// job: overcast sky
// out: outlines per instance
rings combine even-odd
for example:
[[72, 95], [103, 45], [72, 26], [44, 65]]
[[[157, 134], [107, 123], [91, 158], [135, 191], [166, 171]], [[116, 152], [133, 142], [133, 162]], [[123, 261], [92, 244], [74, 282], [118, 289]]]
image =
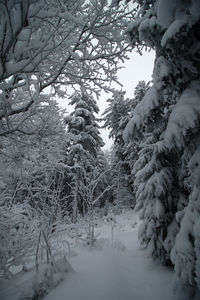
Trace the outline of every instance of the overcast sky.
[[[119, 80], [123, 85], [123, 90], [126, 91], [126, 97], [132, 98], [134, 94], [134, 90], [139, 80], [151, 81], [152, 77], [154, 58], [154, 52], [146, 52], [141, 56], [137, 53], [134, 50], [131, 55], [129, 60], [124, 64], [124, 69], [121, 69], [118, 74]], [[101, 133], [105, 143], [104, 149], [110, 149], [112, 144], [112, 140], [108, 136], [110, 131], [101, 128]], [[107, 102], [106, 101], [109, 97], [109, 95], [103, 92], [102, 93], [101, 97], [98, 103], [100, 110], [100, 115], [104, 111], [107, 106]], [[67, 101], [62, 99], [58, 101], [60, 107], [65, 108], [69, 111], [71, 111], [71, 108], [68, 108]], [[120, 87], [117, 88], [121, 89]]]

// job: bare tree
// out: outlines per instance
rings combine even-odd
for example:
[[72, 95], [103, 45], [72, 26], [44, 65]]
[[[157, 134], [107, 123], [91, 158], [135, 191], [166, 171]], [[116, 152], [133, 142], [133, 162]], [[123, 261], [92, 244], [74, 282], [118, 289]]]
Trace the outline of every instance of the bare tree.
[[102, 179], [106, 175], [106, 171], [101, 173], [100, 174], [96, 167], [90, 174], [83, 173], [84, 179], [80, 185], [79, 187], [79, 191], [84, 199], [87, 209], [89, 219], [88, 220], [88, 225], [86, 230], [87, 234], [87, 239], [88, 243], [90, 246], [94, 245], [95, 239], [96, 239], [95, 234], [95, 208], [98, 204], [101, 199], [109, 190], [113, 188], [113, 186], [107, 186], [103, 191], [98, 189], [98, 185], [99, 185]]
[[[119, 67], [119, 62], [127, 58], [127, 53], [131, 48], [122, 33], [135, 12], [129, 11], [123, 6], [113, 7], [105, 0], [96, 1], [66, 0], [32, 0], [28, 1], [18, 0], [2, 0], [0, 4], [0, 17], [1, 21], [0, 38], [0, 119], [4, 126], [0, 133], [1, 135], [11, 133], [21, 125], [13, 128], [10, 124], [10, 117], [17, 114], [22, 114], [27, 111], [38, 98], [40, 93], [50, 86], [53, 92], [62, 97], [69, 86], [75, 89], [79, 86], [83, 86], [97, 92], [101, 89], [110, 90], [110, 81], [117, 81], [117, 71]], [[16, 103], [16, 94], [22, 93], [25, 89], [29, 94], [25, 101]]]

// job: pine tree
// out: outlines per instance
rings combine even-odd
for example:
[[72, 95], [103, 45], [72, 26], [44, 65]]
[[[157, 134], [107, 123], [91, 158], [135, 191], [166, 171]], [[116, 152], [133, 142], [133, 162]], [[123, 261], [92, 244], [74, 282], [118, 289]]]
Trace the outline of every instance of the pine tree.
[[[97, 155], [96, 168], [96, 172], [100, 179], [99, 180], [96, 189], [96, 194], [99, 195], [103, 193], [107, 187], [111, 185], [110, 181], [111, 181], [109, 177], [111, 176], [110, 171], [110, 167], [108, 163], [107, 158], [104, 151], [101, 149], [100, 149]], [[103, 208], [109, 199], [110, 189], [108, 194], [108, 192], [106, 192], [103, 196], [98, 203], [99, 208]]]
[[[133, 206], [134, 208], [135, 204], [137, 185], [134, 186], [135, 177], [136, 169], [137, 169], [134, 165], [138, 158], [139, 151], [143, 148], [143, 142], [146, 138], [144, 132], [145, 131], [143, 128], [143, 131], [139, 133], [138, 131], [137, 136], [137, 138], [133, 139], [134, 140], [130, 139], [129, 138], [127, 143], [125, 142], [124, 148], [124, 152], [126, 155], [126, 159], [128, 162], [130, 170], [130, 174], [132, 186], [132, 192], [134, 201]], [[142, 100], [145, 94], [150, 87], [150, 82], [146, 83], [145, 81], [139, 81], [134, 91], [134, 97], [130, 102], [129, 107], [129, 112], [128, 121], [127, 123], [132, 119], [136, 105], [140, 103]], [[126, 142], [126, 134], [130, 134], [127, 130], [123, 130], [123, 138]], [[145, 125], [144, 128], [146, 127], [148, 125]]]
[[109, 104], [108, 108], [104, 111], [103, 115], [105, 115], [104, 120], [105, 121], [104, 126], [110, 129], [110, 135], [114, 140], [114, 145], [112, 151], [112, 157], [113, 181], [115, 181], [116, 186], [115, 189], [115, 203], [119, 210], [124, 205], [129, 205], [132, 201], [131, 187], [130, 178], [130, 171], [129, 166], [124, 149], [123, 131], [128, 121], [129, 112], [130, 106], [130, 99], [124, 99], [125, 93], [118, 91], [114, 93], [112, 98], [107, 100]]
[[[199, 282], [199, 262], [200, 253], [197, 245], [199, 238], [196, 228], [198, 223], [196, 218], [189, 213], [196, 207], [196, 215], [199, 214], [198, 206], [199, 202], [196, 192], [199, 184], [194, 183], [194, 175], [199, 166], [193, 166], [193, 155], [198, 158], [198, 138], [200, 114], [199, 107], [199, 84], [200, 71], [199, 64], [199, 41], [200, 7], [198, 1], [180, 1], [175, 3], [163, 1], [138, 1], [138, 17], [129, 25], [127, 32], [134, 47], [141, 51], [145, 46], [156, 50], [156, 57], [153, 76], [153, 85], [147, 92], [141, 102], [137, 105], [125, 131], [125, 138], [127, 143], [135, 138], [144, 131], [147, 137], [136, 163], [137, 207], [141, 209], [142, 224], [139, 234], [141, 242], [146, 246], [153, 257], [158, 258], [166, 264], [174, 263], [177, 278], [185, 285], [195, 288]], [[184, 237], [185, 242], [184, 246], [180, 247], [180, 239]], [[173, 247], [172, 256], [170, 256]]]
[[86, 175], [86, 178], [97, 164], [97, 157], [100, 149], [104, 144], [99, 131], [99, 126], [97, 122], [97, 118], [95, 116], [99, 111], [96, 101], [92, 96], [88, 94], [84, 91], [79, 93], [74, 94], [71, 98], [70, 104], [74, 106], [74, 111], [64, 119], [68, 127], [68, 131], [71, 135], [71, 140], [70, 144], [68, 148], [67, 161], [67, 165], [71, 167], [71, 179], [70, 181], [72, 197], [72, 215], [73, 223], [77, 221], [78, 212], [84, 214], [86, 210], [86, 204], [81, 195], [79, 189], [80, 184], [84, 184], [84, 179]]
[[168, 150], [172, 150], [176, 147], [177, 151], [181, 154], [181, 165], [179, 171], [179, 177], [182, 181], [182, 185], [184, 188], [184, 194], [181, 200], [183, 201], [183, 197], [186, 197], [185, 205], [180, 208], [176, 215], [176, 220], [179, 226], [179, 230], [174, 243], [171, 254], [171, 259], [175, 265], [176, 279], [178, 290], [189, 289], [192, 294], [197, 286], [200, 290], [199, 281], [200, 276], [199, 271], [200, 250], [199, 252], [199, 229], [200, 210], [199, 187], [200, 174], [199, 167], [199, 135], [200, 113], [199, 105], [200, 97], [200, 81], [192, 81], [189, 87], [183, 91], [169, 118], [169, 120], [164, 138], [164, 143]]

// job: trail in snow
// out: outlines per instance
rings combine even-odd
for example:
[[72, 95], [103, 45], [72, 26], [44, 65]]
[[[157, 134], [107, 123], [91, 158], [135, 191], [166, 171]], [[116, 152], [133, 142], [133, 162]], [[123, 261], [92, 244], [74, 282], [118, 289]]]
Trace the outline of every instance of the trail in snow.
[[[137, 238], [137, 230], [138, 225], [133, 228], [134, 221], [132, 212], [128, 212], [117, 217], [117, 225], [114, 234], [114, 238], [125, 245], [126, 250], [122, 252], [118, 252], [106, 249], [101, 251], [97, 250], [79, 249], [79, 256], [68, 259], [76, 272], [66, 277], [65, 281], [44, 298], [47, 300], [125, 300], [185, 300], [184, 295], [174, 295], [172, 290], [173, 280], [173, 271], [147, 259], [145, 251], [140, 249]], [[98, 229], [102, 237], [109, 238], [110, 234], [110, 226], [104, 225]]]
[[[137, 237], [138, 225], [138, 220], [132, 211], [127, 211], [115, 218], [117, 222], [114, 231], [114, 250], [111, 246], [111, 224], [105, 220], [101, 221], [96, 228], [96, 232], [101, 232], [98, 241], [99, 246], [95, 249], [89, 249], [80, 243], [74, 249], [78, 255], [73, 257], [68, 258], [75, 272], [66, 274], [64, 281], [47, 295], [44, 299], [47, 300], [189, 300], [183, 295], [174, 295], [172, 287], [173, 285], [173, 270], [162, 266], [158, 263], [152, 261], [146, 257], [146, 251], [140, 248]], [[17, 300], [22, 299], [20, 295], [22, 294], [23, 290], [30, 290], [34, 275], [34, 271], [26, 273], [21, 272], [10, 280], [0, 280], [0, 300]], [[62, 237], [67, 240], [67, 235]]]

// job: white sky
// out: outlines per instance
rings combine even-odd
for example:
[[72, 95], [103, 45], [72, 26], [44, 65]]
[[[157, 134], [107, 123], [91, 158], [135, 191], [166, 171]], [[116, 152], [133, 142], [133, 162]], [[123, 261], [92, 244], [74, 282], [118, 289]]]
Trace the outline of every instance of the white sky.
[[[146, 52], [141, 56], [134, 51], [130, 55], [130, 59], [126, 61], [124, 65], [124, 69], [119, 70], [118, 76], [119, 80], [123, 85], [122, 91], [126, 91], [126, 97], [132, 98], [134, 95], [134, 90], [137, 84], [140, 80], [150, 81], [152, 78], [154, 58], [154, 51]], [[100, 110], [100, 116], [108, 105], [106, 101], [109, 97], [109, 94], [102, 92], [100, 99], [98, 103]], [[110, 140], [108, 136], [110, 132], [106, 129], [100, 129], [101, 133], [105, 143], [104, 149], [109, 149], [113, 143], [111, 138]], [[68, 105], [66, 100], [62, 99], [57, 101], [62, 108], [67, 108], [67, 111], [71, 111], [71, 109]], [[120, 85], [115, 87], [121, 89]]]

